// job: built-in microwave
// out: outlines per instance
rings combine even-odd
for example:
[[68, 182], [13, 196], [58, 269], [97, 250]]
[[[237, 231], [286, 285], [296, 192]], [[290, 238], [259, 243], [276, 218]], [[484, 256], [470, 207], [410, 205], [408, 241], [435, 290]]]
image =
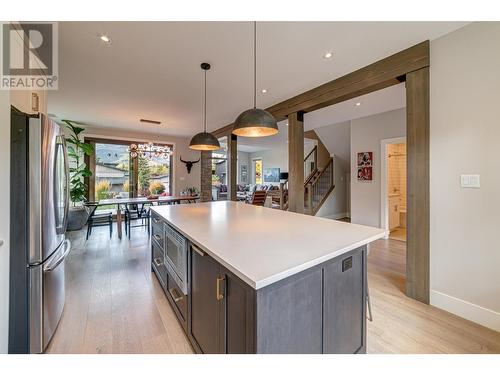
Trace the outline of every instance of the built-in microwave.
[[187, 267], [188, 245], [188, 240], [176, 231], [176, 230], [165, 224], [165, 264], [170, 275], [181, 289], [184, 294], [187, 294]]

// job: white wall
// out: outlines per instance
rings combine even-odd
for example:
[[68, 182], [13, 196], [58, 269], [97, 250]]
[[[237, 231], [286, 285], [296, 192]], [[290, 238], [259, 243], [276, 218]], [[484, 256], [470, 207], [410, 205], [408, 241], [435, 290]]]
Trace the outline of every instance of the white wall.
[[319, 138], [331, 154], [335, 154], [337, 163], [342, 165], [343, 170], [349, 170], [350, 162], [350, 139], [351, 135], [350, 124], [350, 120], [345, 122], [339, 123], [314, 129]]
[[246, 165], [247, 167], [247, 179], [246, 184], [250, 184], [251, 182], [251, 161], [249, 157], [251, 155], [247, 152], [241, 151], [237, 151], [237, 184], [241, 184], [240, 178], [241, 176], [241, 165]]
[[0, 248], [0, 353], [7, 353], [8, 347], [8, 321], [9, 299], [9, 224], [10, 218], [9, 214], [10, 200], [9, 193], [10, 195], [10, 102], [9, 91], [0, 90], [0, 179], [1, 183], [0, 204], [0, 239], [5, 242]]
[[[500, 22], [472, 24], [431, 42], [430, 151], [430, 204], [431, 230], [430, 235], [431, 249], [430, 268], [431, 304], [500, 331], [500, 245], [498, 239], [500, 224], [500, 160], [499, 155], [500, 127], [499, 114], [500, 92]], [[481, 189], [460, 189], [460, 174], [481, 174]]]
[[[406, 108], [395, 110], [353, 120], [351, 122], [351, 145], [350, 149], [351, 153], [351, 208], [351, 222], [354, 223], [380, 227], [381, 198], [381, 157], [380, 153], [381, 149], [381, 140], [388, 138], [402, 137], [406, 136]], [[357, 181], [357, 175], [356, 162], [357, 152], [369, 151], [373, 152], [373, 181]]]
[[[254, 172], [252, 169], [252, 159], [262, 158], [263, 162], [263, 170], [266, 168], [280, 168], [280, 172], [288, 172], [288, 146], [287, 142], [282, 144], [276, 145], [271, 149], [263, 150], [249, 153], [249, 160], [250, 164], [249, 169], [250, 176], [249, 183], [254, 184]], [[317, 145], [317, 141], [310, 139], [304, 139], [304, 157]], [[279, 183], [271, 183], [264, 181], [263, 184], [279, 185]]]
[[[255, 152], [249, 154], [250, 162], [251, 163], [249, 169], [250, 177], [249, 181], [251, 184], [255, 184], [254, 172], [252, 169], [252, 159], [262, 158], [263, 164], [263, 171], [267, 168], [280, 168], [280, 172], [288, 171], [288, 149], [285, 147], [277, 147], [270, 150], [266, 150]], [[268, 184], [279, 185], [279, 183], [272, 183], [264, 181], [263, 180], [263, 184]]]
[[[178, 194], [183, 190], [189, 187], [195, 187], [200, 190], [200, 163], [194, 164], [189, 175], [187, 172], [186, 165], [180, 161], [180, 155], [185, 160], [198, 160], [200, 156], [200, 152], [189, 149], [190, 138], [182, 138], [160, 135], [160, 141], [167, 143], [171, 142], [175, 144], [174, 150], [173, 189], [173, 194]], [[129, 140], [150, 141], [155, 141], [158, 136], [147, 133], [133, 132], [107, 128], [99, 127], [84, 126], [85, 128], [84, 136], [97, 136], [105, 138]]]

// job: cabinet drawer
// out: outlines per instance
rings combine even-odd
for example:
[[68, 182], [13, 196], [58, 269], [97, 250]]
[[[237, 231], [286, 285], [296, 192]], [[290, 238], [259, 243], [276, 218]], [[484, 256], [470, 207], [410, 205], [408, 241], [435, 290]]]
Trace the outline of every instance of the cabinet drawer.
[[152, 237], [155, 242], [162, 248], [164, 247], [165, 239], [164, 223], [158, 216], [154, 215], [153, 214], [152, 221]]
[[168, 290], [166, 291], [169, 295], [174, 303], [175, 307], [180, 315], [181, 320], [185, 321], [187, 316], [187, 296], [183, 294], [181, 289], [173, 278], [169, 273], [168, 278]]
[[162, 287], [166, 290], [168, 289], [168, 274], [167, 269], [164, 263], [164, 258], [163, 251], [153, 240], [152, 247], [152, 266]]

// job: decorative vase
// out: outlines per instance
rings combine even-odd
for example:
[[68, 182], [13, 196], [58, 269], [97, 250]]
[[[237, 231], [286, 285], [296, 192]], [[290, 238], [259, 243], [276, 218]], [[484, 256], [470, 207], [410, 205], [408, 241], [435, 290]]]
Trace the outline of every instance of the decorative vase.
[[68, 214], [68, 218], [67, 231], [74, 231], [82, 229], [86, 223], [88, 219], [88, 212], [84, 206], [73, 206], [69, 208]]

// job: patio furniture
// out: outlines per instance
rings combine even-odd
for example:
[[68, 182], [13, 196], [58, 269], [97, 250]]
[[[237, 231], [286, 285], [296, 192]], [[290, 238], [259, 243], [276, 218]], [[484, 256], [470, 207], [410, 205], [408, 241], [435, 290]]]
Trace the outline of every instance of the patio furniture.
[[149, 203], [156, 204], [180, 204], [181, 202], [194, 203], [199, 199], [198, 195], [194, 196], [170, 196], [160, 197], [156, 199], [149, 199], [146, 197], [130, 197], [122, 198], [104, 199], [99, 201], [98, 204], [99, 206], [108, 205], [117, 205], [116, 213], [117, 233], [120, 240], [122, 237], [122, 205], [134, 203], [137, 204]]
[[113, 221], [111, 212], [100, 213], [96, 214], [96, 210], [99, 205], [99, 202], [86, 202], [84, 205], [88, 213], [87, 226], [86, 241], [92, 233], [92, 228], [102, 226], [109, 226], [110, 238], [112, 237], [112, 229]]
[[[145, 203], [139, 204], [132, 203], [134, 204], [125, 204], [125, 232], [130, 239], [131, 233], [131, 228], [138, 227], [142, 227], [146, 226], [149, 234], [150, 232], [150, 204]], [[140, 224], [132, 225], [132, 221], [140, 221]]]

